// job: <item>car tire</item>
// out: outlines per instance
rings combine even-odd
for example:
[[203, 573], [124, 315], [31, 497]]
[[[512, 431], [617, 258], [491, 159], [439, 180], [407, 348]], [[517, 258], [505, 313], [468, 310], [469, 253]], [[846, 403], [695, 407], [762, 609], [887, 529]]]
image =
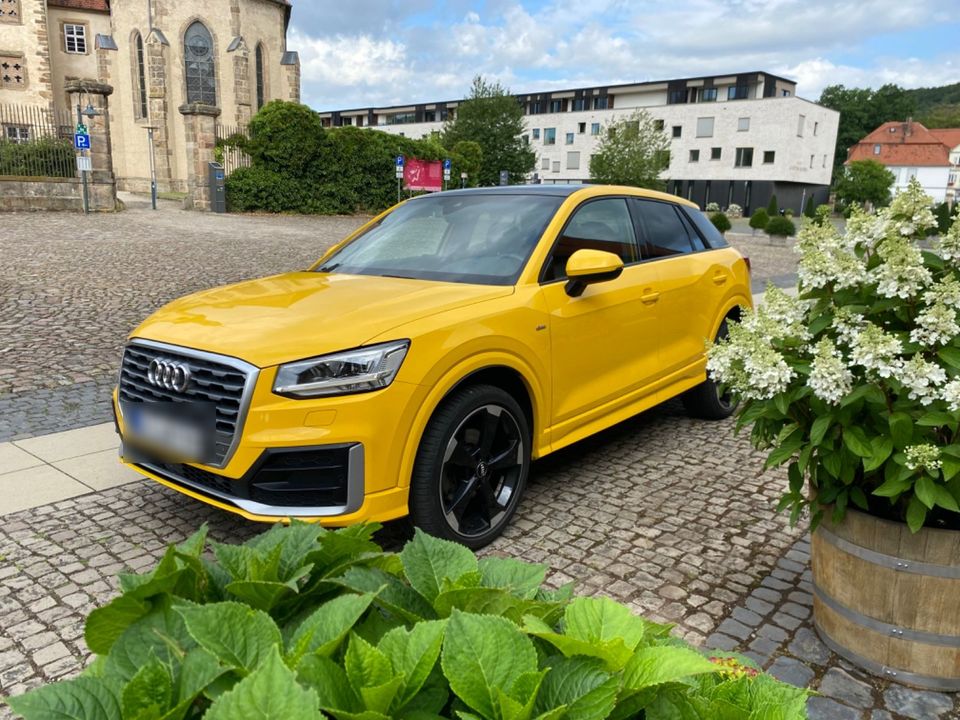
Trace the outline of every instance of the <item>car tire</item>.
[[[688, 414], [697, 418], [711, 420], [721, 420], [730, 416], [736, 408], [737, 404], [728, 393], [722, 392], [718, 384], [708, 376], [705, 381], [684, 393], [681, 397], [684, 406]], [[728, 337], [728, 328], [727, 323], [725, 319], [721, 324], [716, 337], [717, 341]]]
[[501, 534], [515, 512], [525, 488], [531, 462], [531, 433], [526, 415], [513, 397], [500, 388], [489, 385], [475, 385], [457, 391], [444, 400], [430, 420], [421, 439], [412, 474], [409, 501], [410, 519], [415, 526], [435, 536], [454, 541], [475, 549], [485, 546]]

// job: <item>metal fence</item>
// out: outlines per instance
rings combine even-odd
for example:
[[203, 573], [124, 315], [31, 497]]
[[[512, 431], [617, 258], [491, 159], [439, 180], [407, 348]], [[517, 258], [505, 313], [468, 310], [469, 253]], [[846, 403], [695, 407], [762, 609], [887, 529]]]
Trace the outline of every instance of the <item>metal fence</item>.
[[35, 106], [0, 104], [0, 176], [55, 177], [76, 177], [76, 163], [72, 140], [74, 129], [71, 113], [67, 110], [56, 111]]
[[229, 176], [234, 170], [240, 167], [249, 167], [251, 163], [250, 157], [238, 145], [249, 138], [249, 129], [245, 126], [228, 126], [217, 122], [216, 129], [216, 137], [217, 153], [224, 167], [225, 175]]

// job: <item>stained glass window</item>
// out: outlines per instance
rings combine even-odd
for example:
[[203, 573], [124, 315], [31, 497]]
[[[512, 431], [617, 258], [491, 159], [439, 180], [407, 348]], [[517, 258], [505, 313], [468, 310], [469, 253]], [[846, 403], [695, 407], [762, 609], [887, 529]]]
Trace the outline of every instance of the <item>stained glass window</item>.
[[184, 37], [184, 48], [187, 103], [201, 103], [209, 105], [216, 105], [216, 83], [212, 36], [205, 26], [198, 21], [189, 26]]
[[263, 46], [259, 43], [256, 48], [255, 55], [256, 94], [257, 109], [259, 109], [264, 105], [265, 99], [264, 72], [264, 59]]

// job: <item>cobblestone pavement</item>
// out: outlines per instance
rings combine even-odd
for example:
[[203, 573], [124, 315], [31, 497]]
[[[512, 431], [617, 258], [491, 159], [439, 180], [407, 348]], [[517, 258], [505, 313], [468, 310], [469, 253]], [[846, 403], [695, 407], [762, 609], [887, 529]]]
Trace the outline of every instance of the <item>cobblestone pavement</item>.
[[[69, 213], [10, 213], [2, 215], [0, 282], [0, 441], [25, 437], [104, 422], [110, 419], [109, 396], [125, 336], [147, 315], [170, 300], [190, 292], [222, 284], [305, 267], [327, 247], [359, 225], [364, 218], [280, 216], [225, 216], [183, 211], [166, 202], [160, 211], [145, 209], [142, 202], [123, 213], [80, 216]], [[754, 291], [762, 291], [768, 280], [780, 285], [792, 284], [797, 260], [788, 246], [772, 244], [765, 235], [735, 234], [729, 240], [752, 258]]]
[[[650, 618], [678, 624], [676, 633], [697, 644], [745, 650], [781, 679], [818, 688], [823, 695], [809, 702], [814, 720], [957, 719], [960, 707], [953, 696], [915, 691], [867, 678], [829, 654], [811, 630], [808, 549], [802, 528], [792, 528], [773, 510], [785, 478], [777, 470], [760, 473], [761, 459], [742, 436], [732, 437], [732, 422], [710, 423], [688, 419], [674, 401], [536, 463], [526, 498], [506, 535], [485, 551], [548, 564], [554, 585], [576, 580], [580, 593], [612, 595]], [[88, 658], [82, 638], [83, 617], [116, 592], [115, 573], [122, 570], [144, 571], [158, 559], [167, 543], [180, 541], [206, 521], [214, 540], [241, 541], [264, 528], [201, 504], [150, 481], [146, 481], [5, 517], [0, 530], [0, 694], [17, 694], [40, 683], [77, 673]], [[380, 533], [383, 544], [395, 548], [406, 536], [406, 526], [397, 522]]]

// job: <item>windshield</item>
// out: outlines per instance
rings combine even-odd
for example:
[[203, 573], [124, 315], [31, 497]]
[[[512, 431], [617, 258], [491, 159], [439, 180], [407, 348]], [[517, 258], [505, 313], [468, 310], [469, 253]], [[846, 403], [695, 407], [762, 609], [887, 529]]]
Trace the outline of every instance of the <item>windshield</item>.
[[477, 284], [509, 285], [514, 283], [549, 222], [562, 202], [562, 197], [531, 194], [465, 194], [455, 193], [425, 196], [409, 201], [384, 217], [381, 221], [325, 260], [316, 271], [411, 278]]

